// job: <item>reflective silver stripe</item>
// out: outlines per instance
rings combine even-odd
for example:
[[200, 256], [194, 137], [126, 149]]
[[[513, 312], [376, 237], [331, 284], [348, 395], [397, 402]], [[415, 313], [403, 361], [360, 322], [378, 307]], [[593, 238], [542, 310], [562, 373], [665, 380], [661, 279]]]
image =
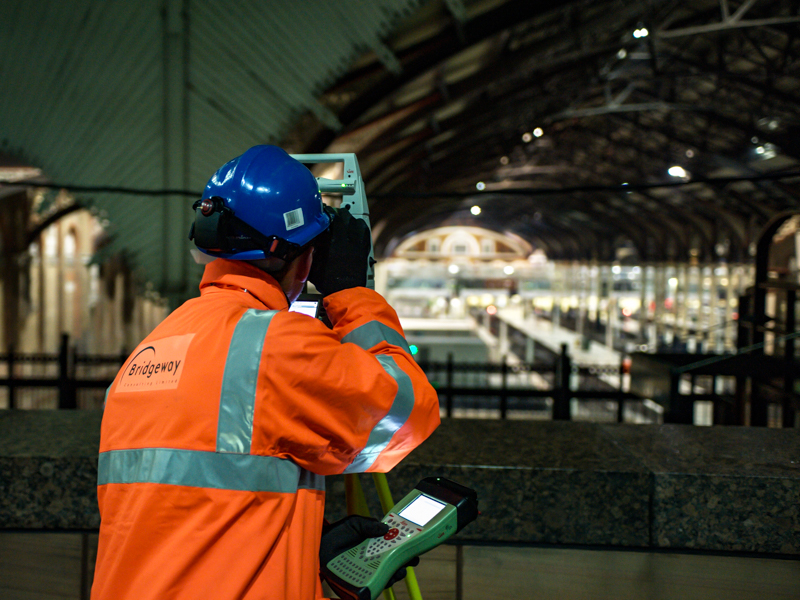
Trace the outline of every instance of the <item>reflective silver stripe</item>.
[[231, 341], [226, 362], [221, 390], [216, 450], [220, 452], [249, 454], [251, 447], [256, 388], [264, 339], [271, 320], [278, 311], [261, 311], [249, 308], [242, 316], [236, 326]]
[[119, 450], [100, 453], [98, 464], [98, 485], [110, 484], [149, 483], [241, 491], [288, 493], [295, 493], [299, 488], [324, 490], [324, 477], [309, 473], [289, 460], [265, 456], [160, 448]]
[[386, 447], [395, 433], [405, 424], [412, 411], [414, 404], [413, 386], [410, 378], [397, 364], [391, 356], [385, 355], [377, 355], [376, 357], [386, 371], [394, 378], [398, 385], [398, 389], [391, 408], [372, 430], [365, 448], [357, 455], [352, 464], [347, 467], [344, 473], [355, 473], [364, 472], [374, 463], [378, 456]]
[[384, 324], [377, 321], [371, 321], [355, 329], [342, 338], [342, 343], [353, 343], [366, 350], [370, 349], [381, 342], [386, 341], [391, 344], [399, 347], [406, 352], [410, 353], [408, 344], [406, 340], [400, 333]]
[[300, 469], [301, 472], [298, 485], [298, 489], [307, 489], [325, 491], [325, 476], [316, 474], [301, 468]]

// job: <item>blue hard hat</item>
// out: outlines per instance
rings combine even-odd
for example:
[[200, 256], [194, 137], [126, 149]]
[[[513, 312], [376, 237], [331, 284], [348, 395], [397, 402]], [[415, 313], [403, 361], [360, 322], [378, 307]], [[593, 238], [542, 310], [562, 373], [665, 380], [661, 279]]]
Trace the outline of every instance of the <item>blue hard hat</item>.
[[[227, 237], [229, 243], [202, 247], [199, 237], [194, 238], [198, 249], [209, 255], [238, 260], [254, 260], [278, 255], [273, 251], [279, 241], [282, 247], [301, 248], [328, 228], [330, 220], [323, 208], [322, 199], [316, 179], [306, 166], [288, 155], [282, 148], [269, 145], [260, 145], [251, 148], [241, 155], [225, 164], [211, 177], [204, 190], [202, 200], [195, 203], [197, 218], [217, 212], [225, 213], [235, 234]], [[236, 240], [244, 240], [248, 243], [238, 244]]]

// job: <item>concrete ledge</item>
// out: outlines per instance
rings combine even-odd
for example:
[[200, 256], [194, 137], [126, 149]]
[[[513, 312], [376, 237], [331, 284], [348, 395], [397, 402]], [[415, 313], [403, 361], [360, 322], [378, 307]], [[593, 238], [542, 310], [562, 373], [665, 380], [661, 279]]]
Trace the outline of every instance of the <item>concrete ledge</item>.
[[[509, 542], [746, 552], [800, 555], [800, 436], [796, 430], [729, 427], [706, 428], [676, 425], [631, 425], [555, 422], [448, 420], [388, 477], [396, 500], [425, 476], [443, 475], [478, 490], [482, 516], [457, 536], [463, 542]], [[0, 529], [97, 529], [99, 522], [96, 506], [95, 483], [101, 413], [94, 411], [0, 411]], [[343, 480], [336, 476], [328, 479], [328, 516], [333, 520], [344, 514]], [[361, 476], [369, 497], [374, 487], [367, 476]]]

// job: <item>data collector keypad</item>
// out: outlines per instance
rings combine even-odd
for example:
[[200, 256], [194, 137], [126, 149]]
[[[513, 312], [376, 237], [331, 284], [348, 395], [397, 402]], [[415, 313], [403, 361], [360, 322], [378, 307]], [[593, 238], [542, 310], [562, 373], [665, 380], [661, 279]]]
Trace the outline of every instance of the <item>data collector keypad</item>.
[[368, 561], [390, 550], [418, 533], [422, 532], [422, 528], [404, 519], [400, 518], [397, 514], [390, 513], [382, 520], [391, 528], [384, 536], [370, 540], [366, 546], [362, 547], [362, 551], [360, 556], [363, 560]]
[[366, 544], [362, 543], [337, 557], [330, 565], [337, 574], [354, 585], [366, 585], [381, 563], [381, 555], [387, 552], [418, 533], [422, 532], [422, 528], [400, 517], [396, 514], [391, 513], [382, 520], [391, 528], [383, 537], [370, 539]]

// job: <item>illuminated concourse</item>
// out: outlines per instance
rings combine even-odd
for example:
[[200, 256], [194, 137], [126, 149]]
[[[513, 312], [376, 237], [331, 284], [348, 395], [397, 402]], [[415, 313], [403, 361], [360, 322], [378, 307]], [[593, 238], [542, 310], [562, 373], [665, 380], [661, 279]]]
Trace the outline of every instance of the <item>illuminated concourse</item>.
[[[799, 587], [800, 367], [797, 316], [800, 281], [800, 13], [794, 0], [651, 1], [389, 0], [332, 2], [165, 0], [122, 3], [8, 0], [0, 5], [0, 300], [0, 597], [89, 598], [98, 523], [95, 494], [97, 434], [107, 387], [131, 351], [179, 304], [195, 295], [202, 271], [190, 254], [191, 207], [214, 169], [255, 144], [275, 144], [294, 154], [355, 153], [366, 191], [375, 257], [375, 287], [397, 311], [413, 355], [438, 391], [443, 424], [389, 476], [395, 494], [431, 473], [465, 480], [480, 492], [482, 518], [422, 561], [418, 574], [423, 597], [652, 598], [794, 598]], [[328, 483], [330, 517], [344, 512], [342, 481]], [[312, 165], [316, 177], [344, 179], [343, 163]], [[346, 197], [325, 193], [324, 202], [338, 206]]]

